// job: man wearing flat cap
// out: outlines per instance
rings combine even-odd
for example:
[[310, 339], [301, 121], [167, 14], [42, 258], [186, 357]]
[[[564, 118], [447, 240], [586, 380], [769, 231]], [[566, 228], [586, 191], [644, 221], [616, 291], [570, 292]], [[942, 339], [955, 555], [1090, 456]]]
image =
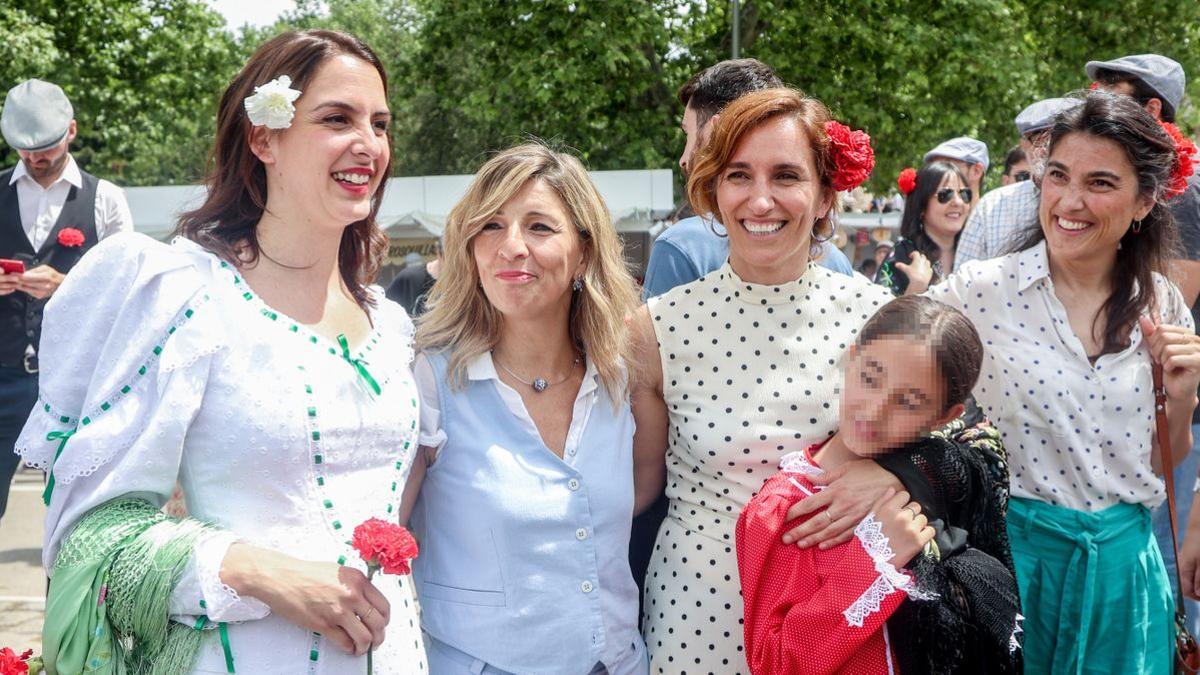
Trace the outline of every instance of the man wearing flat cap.
[[73, 109], [61, 87], [34, 78], [9, 89], [0, 114], [0, 134], [21, 158], [16, 166], [0, 173], [0, 259], [19, 261], [26, 271], [0, 274], [0, 519], [5, 511], [10, 483], [20, 459], [14, 452], [14, 442], [37, 398], [37, 355], [44, 305], [82, 255], [101, 239], [119, 231], [132, 230], [132, 216], [122, 190], [79, 169], [68, 149], [77, 132]]
[[[1036, 179], [1017, 182], [991, 191], [979, 200], [972, 211], [960, 236], [955, 256], [954, 269], [959, 269], [968, 261], [994, 258], [1009, 252], [1015, 235], [1037, 222], [1039, 192]], [[1055, 119], [1062, 112], [1080, 104], [1081, 100], [1076, 98], [1049, 98], [1030, 104], [1017, 115], [1014, 122], [1020, 136], [1020, 148], [1024, 151], [1034, 176], [1039, 179], [1045, 160], [1046, 142]]]

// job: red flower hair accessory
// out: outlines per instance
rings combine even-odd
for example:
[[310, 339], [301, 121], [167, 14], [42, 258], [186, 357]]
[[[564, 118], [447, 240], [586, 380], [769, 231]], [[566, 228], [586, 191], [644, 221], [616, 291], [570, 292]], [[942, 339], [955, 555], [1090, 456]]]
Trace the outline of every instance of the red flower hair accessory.
[[11, 648], [5, 647], [0, 650], [0, 675], [26, 675], [29, 671], [29, 666], [28, 662], [33, 653], [32, 648], [18, 656]]
[[1098, 89], [1100, 85], [1101, 84], [1097, 81], [1093, 81], [1089, 86], [1089, 90], [1094, 91]]
[[407, 574], [411, 571], [409, 561], [418, 556], [418, 545], [407, 529], [397, 524], [384, 521], [378, 518], [371, 518], [356, 527], [352, 539], [352, 545], [359, 553], [368, 566], [368, 578], [372, 577], [376, 569], [381, 569], [384, 574]]
[[870, 175], [875, 165], [874, 153], [870, 143], [870, 136], [861, 130], [853, 130], [837, 121], [832, 120], [825, 123], [824, 130], [829, 138], [835, 169], [831, 178], [833, 188], [838, 191], [850, 190], [864, 183]]
[[57, 236], [57, 243], [66, 247], [78, 247], [83, 245], [85, 241], [85, 235], [78, 229], [70, 227], [61, 229]]
[[903, 196], [907, 196], [916, 188], [917, 172], [913, 167], [907, 167], [901, 171], [898, 177], [897, 182], [898, 187]]
[[1177, 197], [1185, 192], [1187, 188], [1187, 180], [1194, 174], [1196, 165], [1193, 157], [1197, 152], [1197, 147], [1191, 139], [1183, 135], [1181, 131], [1172, 123], [1160, 121], [1161, 125], [1173, 141], [1177, 157], [1170, 177], [1165, 196], [1169, 199]]

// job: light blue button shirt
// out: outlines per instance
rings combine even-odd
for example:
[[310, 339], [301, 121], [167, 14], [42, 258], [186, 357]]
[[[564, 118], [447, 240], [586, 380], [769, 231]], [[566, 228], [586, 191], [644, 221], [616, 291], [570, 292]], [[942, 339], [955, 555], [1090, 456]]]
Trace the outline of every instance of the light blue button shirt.
[[[426, 475], [411, 522], [422, 548], [413, 566], [425, 632], [440, 645], [431, 650], [431, 672], [507, 672], [537, 674], [589, 673], [601, 663], [612, 675], [645, 674], [649, 667], [638, 625], [638, 597], [626, 558], [634, 503], [632, 453], [634, 423], [627, 399], [614, 407], [589, 360], [577, 397], [562, 459], [546, 447], [517, 393], [499, 380], [489, 353], [469, 363], [464, 389], [449, 387], [445, 354], [422, 354], [415, 367], [423, 401], [421, 443], [440, 448]], [[434, 654], [448, 652], [458, 657], [468, 656], [475, 666], [463, 669], [461, 658], [435, 664]]]

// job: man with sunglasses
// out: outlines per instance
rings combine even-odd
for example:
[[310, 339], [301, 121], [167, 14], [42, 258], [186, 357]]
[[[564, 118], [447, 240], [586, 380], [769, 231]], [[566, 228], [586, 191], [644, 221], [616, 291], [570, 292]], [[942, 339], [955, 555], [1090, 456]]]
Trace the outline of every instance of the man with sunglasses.
[[983, 196], [973, 210], [959, 240], [954, 265], [955, 271], [970, 260], [990, 259], [1008, 253], [1014, 235], [1037, 223], [1039, 191], [1036, 180], [1040, 175], [1046, 152], [1045, 142], [1055, 119], [1060, 113], [1080, 103], [1080, 99], [1066, 98], [1050, 98], [1033, 103], [1019, 113], [1014, 121], [1020, 136], [1019, 149], [1023, 151], [1034, 180], [1019, 181], [996, 189]]

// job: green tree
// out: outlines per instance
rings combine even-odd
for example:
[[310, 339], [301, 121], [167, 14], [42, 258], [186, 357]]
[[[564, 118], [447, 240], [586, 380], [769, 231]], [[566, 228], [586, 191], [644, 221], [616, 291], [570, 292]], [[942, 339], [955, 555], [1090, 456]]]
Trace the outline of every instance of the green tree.
[[397, 159], [400, 169], [408, 174], [469, 172], [475, 170], [487, 152], [506, 147], [532, 134], [574, 148], [592, 169], [670, 167], [680, 141], [673, 91], [675, 77], [664, 57], [670, 48], [672, 35], [668, 20], [678, 4], [667, 0], [616, 3], [518, 0], [498, 4], [491, 0], [424, 0], [420, 5], [418, 52], [395, 75], [412, 97], [412, 121], [401, 120], [401, 130], [408, 132]]

